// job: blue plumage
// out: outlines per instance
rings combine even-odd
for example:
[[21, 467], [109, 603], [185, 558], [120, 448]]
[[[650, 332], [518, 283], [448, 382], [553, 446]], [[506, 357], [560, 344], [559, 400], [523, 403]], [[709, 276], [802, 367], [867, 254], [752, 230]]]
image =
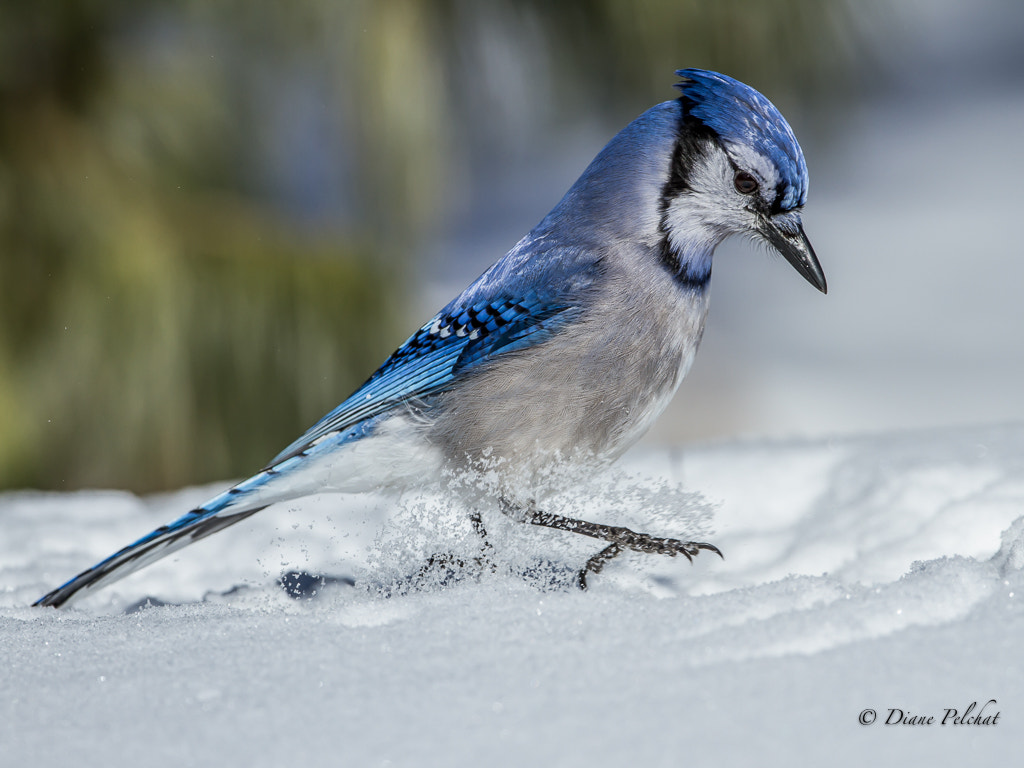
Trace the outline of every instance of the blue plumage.
[[701, 338], [707, 309], [713, 251], [730, 234], [753, 235], [781, 253], [816, 289], [826, 291], [824, 275], [802, 228], [800, 210], [807, 197], [807, 167], [792, 130], [775, 107], [757, 91], [724, 75], [685, 68], [678, 99], [652, 107], [613, 138], [549, 214], [508, 253], [414, 334], [354, 393], [279, 454], [262, 471], [121, 550], [41, 598], [36, 605], [60, 606], [275, 503], [320, 491], [355, 492], [428, 482], [445, 470], [461, 470], [486, 458], [499, 474], [495, 505], [518, 520], [598, 538], [607, 545], [579, 571], [578, 585], [624, 549], [690, 557], [712, 545], [651, 537], [624, 529], [564, 518], [536, 509], [537, 493], [558, 480], [558, 468], [598, 470], [637, 440], [669, 400], [689, 368]]
[[449, 306], [411, 337], [351, 396], [276, 457], [269, 466], [278, 470], [280, 462], [301, 454], [328, 435], [345, 431], [402, 403], [412, 401], [421, 402], [442, 391], [459, 375], [495, 355], [526, 348], [547, 338], [567, 318], [559, 318], [571, 307], [531, 291], [518, 298], [502, 297], [469, 305]]
[[778, 203], [781, 209], [788, 210], [805, 205], [807, 195], [808, 175], [804, 156], [790, 127], [774, 105], [762, 95], [748, 86], [723, 74], [693, 69], [681, 69], [675, 73], [685, 80], [675, 85], [689, 103], [689, 114], [715, 132], [724, 143], [745, 144], [755, 148], [773, 161], [783, 177], [786, 188]]

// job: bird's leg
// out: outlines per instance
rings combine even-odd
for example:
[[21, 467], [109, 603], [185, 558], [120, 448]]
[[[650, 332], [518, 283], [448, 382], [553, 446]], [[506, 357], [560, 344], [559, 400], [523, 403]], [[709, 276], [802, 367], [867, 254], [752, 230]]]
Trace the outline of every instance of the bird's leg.
[[633, 531], [628, 528], [589, 522], [542, 511], [532, 508], [524, 510], [503, 501], [502, 508], [506, 513], [531, 524], [579, 534], [609, 542], [607, 547], [588, 560], [576, 582], [581, 589], [586, 589], [586, 573], [599, 573], [605, 564], [626, 549], [644, 553], [663, 554], [673, 557], [681, 554], [691, 561], [702, 550], [712, 551], [725, 559], [720, 550], [714, 545], [701, 542], [688, 542], [670, 538], [657, 537]]
[[465, 571], [469, 565], [475, 566], [471, 571], [476, 575], [482, 574], [485, 569], [495, 573], [496, 567], [490, 556], [493, 551], [493, 547], [487, 538], [487, 534], [481, 516], [477, 511], [469, 515], [473, 530], [481, 538], [480, 554], [467, 561], [453, 554], [435, 554], [430, 556], [417, 575], [417, 580], [424, 580], [428, 575], [441, 573], [441, 580], [445, 582], [457, 573]]
[[555, 514], [534, 510], [529, 513], [526, 519], [530, 524], [572, 532], [617, 544], [621, 547], [644, 553], [663, 554], [671, 556], [682, 554], [690, 560], [702, 550], [708, 550], [722, 556], [720, 551], [715, 545], [699, 542], [685, 542], [677, 539], [658, 537], [635, 532], [627, 528], [596, 523], [570, 518]]
[[482, 570], [485, 568], [493, 573], [497, 570], [494, 561], [490, 558], [493, 551], [493, 547], [487, 537], [487, 532], [479, 512], [473, 512], [470, 516], [470, 521], [475, 532], [481, 538], [482, 544], [479, 556], [473, 559], [474, 563]]
[[470, 515], [470, 519], [474, 532], [481, 538], [482, 542], [481, 552], [486, 554], [494, 550], [488, 539], [486, 529], [483, 524], [482, 518], [479, 512], [475, 512]]

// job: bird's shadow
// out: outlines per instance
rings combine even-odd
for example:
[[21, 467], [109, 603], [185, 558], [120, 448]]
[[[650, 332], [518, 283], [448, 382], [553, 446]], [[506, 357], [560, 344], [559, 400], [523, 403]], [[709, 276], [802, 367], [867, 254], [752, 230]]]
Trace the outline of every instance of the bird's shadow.
[[[477, 558], [461, 558], [450, 555], [435, 555], [413, 574], [388, 581], [361, 583], [350, 575], [336, 575], [303, 571], [288, 571], [280, 575], [275, 582], [277, 587], [293, 600], [310, 602], [317, 601], [338, 588], [365, 589], [386, 598], [438, 591], [452, 588], [462, 584], [478, 582], [486, 576], [499, 574], [516, 579], [541, 592], [574, 591], [578, 570], [567, 564], [544, 559], [513, 567], [507, 564], [501, 565]], [[182, 604], [148, 595], [128, 605], [123, 612], [126, 616], [152, 608]], [[258, 587], [247, 585], [237, 585], [227, 590], [207, 593], [200, 602], [218, 602], [240, 596]]]
[[[289, 598], [308, 601], [319, 599], [328, 588], [339, 587], [356, 587], [357, 582], [352, 576], [321, 574], [315, 574], [303, 571], [288, 571], [279, 576], [275, 583]], [[125, 615], [137, 613], [152, 608], [184, 604], [151, 596], [147, 596], [128, 605], [123, 611]], [[251, 585], [237, 585], [225, 591], [206, 593], [200, 602], [217, 602], [239, 596], [254, 589]]]

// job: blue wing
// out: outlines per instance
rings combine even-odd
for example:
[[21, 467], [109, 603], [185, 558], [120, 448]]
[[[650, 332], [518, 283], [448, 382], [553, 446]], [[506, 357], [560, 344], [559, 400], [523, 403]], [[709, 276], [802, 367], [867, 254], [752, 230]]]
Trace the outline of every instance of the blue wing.
[[520, 297], [505, 296], [443, 311], [409, 338], [356, 392], [324, 417], [302, 436], [273, 459], [270, 466], [274, 466], [305, 451], [324, 437], [345, 431], [404, 402], [422, 400], [446, 390], [461, 374], [495, 355], [529, 347], [546, 339], [579, 312], [578, 307], [532, 292]]
[[553, 259], [554, 254], [547, 253], [544, 267], [530, 271], [528, 288], [523, 269], [528, 258], [537, 259], [537, 252], [530, 254], [525, 240], [406, 341], [355, 393], [335, 408], [271, 461], [269, 468], [305, 452], [327, 436], [349, 430], [358, 423], [371, 419], [405, 402], [420, 401], [447, 390], [463, 374], [491, 358], [543, 342], [582, 313], [582, 296], [600, 272], [600, 260], [579, 264], [580, 251], [561, 252], [562, 259]]

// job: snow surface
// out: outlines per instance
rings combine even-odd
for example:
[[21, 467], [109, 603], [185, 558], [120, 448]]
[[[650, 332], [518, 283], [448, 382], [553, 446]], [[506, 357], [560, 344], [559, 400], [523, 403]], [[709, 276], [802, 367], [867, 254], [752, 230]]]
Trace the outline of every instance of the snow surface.
[[[681, 560], [636, 554], [611, 563], [586, 593], [550, 586], [597, 547], [566, 534], [487, 519], [501, 562], [534, 570], [529, 578], [501, 569], [436, 585], [409, 582], [426, 553], [456, 551], [466, 537], [460, 514], [428, 497], [391, 503], [379, 498], [324, 496], [261, 513], [63, 611], [28, 607], [39, 595], [87, 565], [220, 489], [207, 487], [143, 499], [119, 492], [13, 493], [0, 496], [0, 648], [0, 766], [101, 765], [584, 766], [1016, 764], [1024, 741], [1024, 661], [1019, 647], [1024, 627], [1024, 426], [1003, 426], [807, 441], [731, 443], [628, 455], [619, 470], [556, 503], [579, 514], [596, 498], [593, 516], [662, 532], [703, 536], [722, 547], [726, 560], [703, 553], [693, 567]], [[293, 600], [274, 582], [281, 573], [294, 570], [354, 577], [307, 599]], [[1001, 713], [995, 726], [939, 725], [946, 710], [992, 700], [985, 714]], [[937, 719], [930, 725], [883, 725], [891, 707]], [[857, 718], [868, 707], [878, 711], [877, 723], [862, 726]]]

